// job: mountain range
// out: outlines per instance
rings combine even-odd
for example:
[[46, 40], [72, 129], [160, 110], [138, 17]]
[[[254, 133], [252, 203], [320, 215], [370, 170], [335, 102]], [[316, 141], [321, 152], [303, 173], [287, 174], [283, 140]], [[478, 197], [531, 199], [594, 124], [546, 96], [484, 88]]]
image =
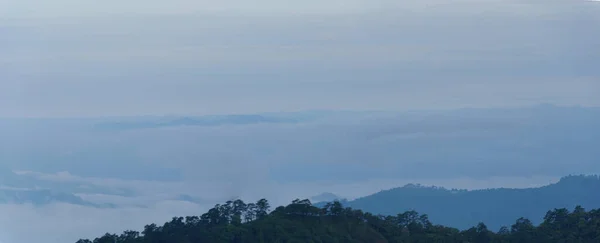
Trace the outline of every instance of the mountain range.
[[[409, 184], [402, 187], [381, 191], [377, 193], [350, 201], [340, 200], [343, 205], [375, 214], [394, 215], [407, 211], [412, 210], [428, 215], [433, 222], [461, 229], [466, 229], [483, 221], [488, 227], [496, 230], [504, 226], [508, 226], [514, 222], [515, 218], [524, 217], [529, 219], [535, 224], [542, 222], [544, 216], [547, 211], [556, 208], [573, 208], [579, 205], [585, 208], [600, 208], [600, 180], [599, 176], [572, 175], [561, 178], [557, 183], [535, 188], [518, 189], [504, 188], [476, 190], [447, 189], [442, 187], [428, 186], [423, 186], [416, 184]], [[327, 203], [322, 202], [314, 205], [322, 207]]]
[[123, 122], [105, 122], [97, 124], [95, 127], [99, 129], [118, 130], [141, 129], [186, 126], [211, 126], [234, 125], [248, 125], [266, 123], [274, 124], [281, 123], [296, 123], [300, 121], [292, 118], [254, 114], [250, 114], [246, 115], [229, 115], [213, 116], [191, 117], [182, 117], [166, 118], [150, 120], [133, 121]]
[[[345, 206], [339, 201], [327, 203], [321, 208], [317, 207], [308, 200], [296, 199], [286, 206], [279, 206], [272, 209], [267, 199], [261, 199], [254, 203], [247, 203], [241, 200], [230, 200], [222, 204], [218, 204], [200, 216], [173, 217], [172, 220], [161, 225], [154, 223], [144, 226], [142, 232], [127, 230], [120, 235], [108, 233], [94, 239], [80, 239], [75, 243], [94, 243], [185, 242], [189, 243], [212, 242], [340, 242], [374, 242], [379, 243], [400, 242], [513, 243], [536, 242], [571, 242], [594, 243], [600, 241], [600, 210], [586, 208], [578, 205], [573, 208], [552, 208], [546, 209], [542, 207], [571, 203], [575, 201], [597, 206], [597, 194], [589, 194], [597, 191], [600, 180], [598, 176], [567, 176], [557, 183], [543, 187], [522, 190], [504, 189], [470, 191], [462, 190], [451, 190], [435, 187], [425, 187], [412, 184], [346, 203], [355, 204], [371, 200], [376, 206], [397, 208], [395, 204], [418, 199], [420, 204], [438, 207], [434, 214], [452, 216], [455, 224], [465, 219], [493, 219], [500, 216], [502, 220], [516, 212], [520, 212], [530, 215], [538, 211], [543, 219], [535, 223], [526, 217], [518, 217], [497, 230], [490, 229], [484, 221], [462, 230], [436, 222], [427, 214], [423, 214], [413, 209], [392, 215], [375, 214]], [[411, 195], [400, 200], [398, 194]], [[324, 196], [332, 196], [328, 192]]]

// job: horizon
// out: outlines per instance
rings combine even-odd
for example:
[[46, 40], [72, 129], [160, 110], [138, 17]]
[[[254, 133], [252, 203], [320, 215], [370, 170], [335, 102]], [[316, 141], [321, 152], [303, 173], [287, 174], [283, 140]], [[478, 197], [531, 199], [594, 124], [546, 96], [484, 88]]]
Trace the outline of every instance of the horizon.
[[[179, 126], [124, 130], [96, 130], [94, 124], [127, 120], [117, 118], [75, 119], [72, 125], [69, 119], [40, 119], [32, 123], [5, 122], [0, 124], [3, 165], [5, 169], [33, 171], [4, 181], [13, 183], [18, 188], [30, 188], [34, 185], [76, 196], [91, 206], [77, 205], [77, 201], [57, 201], [39, 205], [7, 203], [0, 204], [0, 212], [27, 220], [38, 220], [40, 228], [48, 222], [57, 222], [56, 215], [64, 214], [62, 221], [78, 215], [93, 215], [96, 220], [93, 225], [72, 224], [48, 228], [46, 233], [66, 238], [91, 237], [99, 231], [118, 232], [126, 228], [135, 228], [151, 222], [162, 222], [175, 215], [187, 215], [206, 210], [213, 204], [236, 198], [251, 201], [258, 198], [268, 198], [273, 205], [285, 205], [295, 198], [308, 198], [326, 192], [351, 200], [412, 183], [450, 188], [473, 190], [489, 188], [530, 188], [548, 185], [569, 174], [600, 174], [600, 167], [592, 161], [599, 156], [592, 148], [597, 144], [600, 132], [594, 124], [600, 121], [600, 113], [597, 107], [542, 105], [508, 108], [469, 108], [420, 112], [317, 111], [314, 119], [297, 123], [238, 124], [210, 126]], [[8, 221], [0, 221], [0, 226], [13, 232], [8, 238], [29, 238]], [[285, 112], [274, 117], [304, 116], [302, 112]], [[484, 158], [489, 168], [472, 165], [478, 158]], [[164, 116], [139, 118], [143, 121], [164, 120]], [[91, 205], [114, 205], [114, 208], [99, 208]], [[310, 172], [312, 167], [325, 169], [316, 173]], [[440, 152], [450, 145], [445, 151], [466, 151], [458, 153]], [[549, 126], [553, 129], [545, 131], [538, 128]], [[508, 149], [522, 152], [515, 156]], [[79, 228], [79, 234], [67, 229]], [[340, 172], [334, 169], [345, 163]], [[255, 142], [247, 141], [245, 137], [254, 138]], [[53, 161], [48, 166], [42, 161]], [[426, 168], [439, 168], [428, 172]], [[569, 156], [578, 158], [565, 160]]]
[[393, 110], [367, 109], [363, 110], [341, 109], [307, 109], [288, 111], [280, 111], [274, 110], [257, 112], [235, 113], [210, 113], [204, 114], [191, 112], [178, 114], [172, 113], [143, 114], [121, 115], [91, 116], [58, 116], [40, 117], [34, 116], [0, 117], [0, 119], [34, 119], [57, 120], [80, 119], [118, 119], [141, 118], [180, 118], [223, 117], [232, 116], [269, 115], [295, 114], [304, 113], [332, 113], [336, 112], [351, 113], [379, 113], [400, 114], [411, 113], [434, 112], [449, 112], [456, 111], [479, 110], [499, 110], [522, 109], [529, 109], [549, 107], [560, 108], [574, 108], [599, 109], [600, 105], [583, 105], [579, 104], [565, 105], [556, 104], [544, 102], [527, 105], [501, 106], [469, 107], [464, 107], [440, 109], [415, 109]]
[[[350, 199], [413, 183], [471, 190], [502, 187], [525, 188], [550, 184], [570, 174], [600, 174], [600, 68], [600, 31], [600, 5], [598, 1], [474, 0], [362, 0], [288, 1], [128, 0], [80, 1], [0, 0], [0, 199], [0, 237], [0, 243], [63, 243], [97, 235], [169, 220], [173, 215], [193, 215], [231, 198], [257, 199], [268, 198], [273, 205], [284, 205], [296, 198], [307, 198], [327, 192]], [[555, 197], [539, 207], [570, 205], [575, 202]], [[596, 205], [594, 199], [564, 196]], [[539, 212], [523, 205], [523, 215]], [[446, 214], [427, 207], [441, 218]], [[391, 205], [386, 213], [397, 213]]]

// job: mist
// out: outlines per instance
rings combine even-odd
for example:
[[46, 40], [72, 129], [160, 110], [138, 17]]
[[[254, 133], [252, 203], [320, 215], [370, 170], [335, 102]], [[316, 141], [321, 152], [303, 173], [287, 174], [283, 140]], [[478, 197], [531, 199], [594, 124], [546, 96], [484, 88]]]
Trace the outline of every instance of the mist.
[[250, 202], [265, 197], [274, 205], [283, 205], [297, 198], [308, 198], [325, 192], [351, 199], [411, 183], [468, 189], [508, 187], [519, 188], [547, 185], [568, 174], [600, 174], [600, 127], [600, 72], [596, 65], [600, 60], [600, 3], [589, 1], [488, 0], [416, 1], [261, 1], [250, 3], [242, 1], [116, 1], [88, 2], [74, 1], [0, 0], [0, 215], [0, 243], [66, 242], [129, 229], [140, 230], [146, 223], [162, 223], [173, 216], [200, 215], [214, 205], [237, 197]]

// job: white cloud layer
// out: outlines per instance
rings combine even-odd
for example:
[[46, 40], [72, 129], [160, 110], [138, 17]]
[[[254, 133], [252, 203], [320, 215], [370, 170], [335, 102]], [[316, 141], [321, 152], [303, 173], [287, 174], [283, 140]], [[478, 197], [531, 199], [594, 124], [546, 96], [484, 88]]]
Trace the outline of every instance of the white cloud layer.
[[[265, 197], [275, 205], [285, 204], [296, 198], [308, 198], [326, 191], [351, 199], [409, 183], [471, 189], [498, 187], [530, 187], [548, 184], [567, 174], [599, 173], [598, 156], [600, 108], [556, 107], [547, 105], [521, 109], [493, 109], [396, 113], [392, 112], [313, 112], [270, 115], [304, 121], [300, 123], [271, 123], [254, 125], [190, 126], [145, 126], [146, 122], [177, 120], [179, 118], [155, 117], [84, 119], [0, 119], [0, 189], [29, 188], [50, 189], [74, 194], [95, 205], [108, 203], [115, 204], [118, 208], [95, 208], [53, 203], [37, 207], [26, 205], [0, 205], [0, 242], [37, 243], [43, 237], [49, 243], [75, 242], [76, 238], [100, 236], [107, 231], [118, 232], [128, 229], [140, 230], [146, 223], [161, 223], [173, 216], [198, 215], [217, 203], [236, 198], [252, 201]], [[99, 123], [139, 120], [138, 127], [100, 129]], [[183, 172], [165, 180], [164, 174], [173, 168]], [[8, 169], [19, 170], [13, 176]], [[198, 204], [184, 202], [190, 198]], [[83, 186], [90, 190], [78, 190]]]
[[[132, 182], [122, 181], [121, 184], [128, 184], [135, 189], [143, 189], [142, 193], [152, 193], [130, 198], [96, 195], [83, 195], [83, 198], [97, 203], [106, 202], [118, 204], [120, 208], [110, 209], [104, 209], [59, 203], [50, 204], [39, 207], [27, 205], [0, 204], [0, 235], [0, 242], [7, 243], [17, 242], [22, 243], [46, 242], [53, 243], [75, 242], [78, 238], [92, 238], [100, 236], [105, 233], [119, 233], [125, 230], [134, 230], [141, 231], [146, 224], [155, 223], [159, 225], [176, 216], [201, 215], [215, 204], [200, 205], [182, 201], [176, 201], [160, 197], [164, 193], [173, 193], [178, 190], [180, 185], [176, 186], [165, 183], [156, 188], [153, 182], [145, 181], [146, 187], [139, 188], [140, 182]], [[258, 186], [244, 198], [248, 202], [264, 196], [265, 192], [269, 193], [267, 197], [274, 206], [285, 204], [296, 198], [308, 198], [323, 192], [332, 192], [338, 195], [351, 199], [410, 183], [419, 183], [425, 185], [443, 185], [449, 188], [464, 188], [475, 189], [499, 187], [507, 187], [520, 188], [547, 185], [558, 180], [554, 177], [540, 177], [521, 178], [517, 177], [512, 178], [494, 177], [482, 180], [463, 178], [447, 180], [427, 180], [423, 181], [407, 180], [373, 180], [354, 183], [302, 183], [280, 184], [274, 183]], [[188, 186], [197, 188], [196, 195], [202, 196], [212, 194], [215, 189], [207, 190], [202, 188], [197, 184], [188, 184]], [[109, 180], [88, 179], [102, 186], [113, 185]], [[42, 175], [47, 179], [57, 179], [62, 175]]]
[[[0, 0], [0, 117], [46, 117], [157, 114], [212, 114], [315, 109], [383, 110], [441, 109], [468, 107], [520, 106], [545, 102], [570, 105], [600, 106], [600, 41], [600, 3], [564, 0], [441, 0], [427, 1], [361, 0], [293, 1], [261, 0], [257, 1], [127, 0], [84, 1], [78, 0]], [[475, 135], [463, 125], [439, 133], [427, 127], [395, 126], [258, 126], [247, 129], [166, 129], [145, 133], [125, 132], [119, 136], [56, 131], [45, 128], [2, 130], [1, 152], [35, 151], [54, 156], [57, 167], [69, 165], [84, 170], [109, 160], [115, 165], [128, 160], [130, 171], [170, 163], [186, 172], [180, 182], [95, 178], [68, 173], [48, 174], [31, 172], [23, 173], [41, 180], [96, 184], [108, 187], [129, 188], [136, 192], [135, 197], [89, 194], [79, 195], [86, 200], [126, 205], [117, 209], [100, 209], [53, 203], [39, 208], [28, 205], [0, 205], [0, 243], [73, 242], [79, 237], [91, 237], [132, 228], [137, 229], [150, 222], [160, 223], [176, 215], [202, 214], [208, 206], [169, 200], [180, 193], [199, 196], [211, 202], [236, 195], [251, 200], [266, 196], [278, 204], [328, 191], [351, 198], [410, 182], [465, 188], [508, 186], [519, 187], [546, 184], [559, 172], [595, 169], [592, 132], [577, 130], [577, 143], [572, 141], [576, 122], [563, 126], [558, 134], [570, 134], [569, 139], [543, 131], [527, 139], [507, 132], [515, 126], [472, 122], [471, 126], [492, 132]], [[290, 179], [303, 168], [320, 167], [325, 171], [314, 177], [343, 176], [336, 169], [343, 161], [351, 172], [366, 177], [352, 182], [310, 182], [310, 174], [301, 182], [282, 183], [267, 179], [269, 173]], [[437, 169], [432, 177], [452, 171], [456, 173], [506, 173], [499, 177], [479, 179], [459, 178], [456, 174], [437, 180], [380, 179], [386, 171], [416, 175], [420, 165], [415, 160]], [[462, 138], [465, 147], [439, 151], [466, 163], [449, 164], [430, 158], [427, 149], [445, 147], [434, 143], [455, 136]], [[2, 158], [2, 165], [44, 167], [36, 154]], [[514, 167], [526, 174], [543, 169], [551, 175], [529, 178], [505, 176]], [[519, 155], [497, 152], [505, 161], [482, 156], [509, 146], [525, 153]], [[578, 144], [571, 153], [551, 154], [565, 143]], [[389, 166], [390, 170], [369, 171], [368, 163]], [[533, 155], [537, 145], [547, 149], [546, 157]], [[484, 157], [489, 167], [473, 166]], [[85, 166], [67, 164], [80, 159], [86, 162]], [[545, 166], [548, 158], [557, 163]], [[499, 140], [485, 138], [493, 133]], [[523, 140], [511, 140], [506, 133]]]

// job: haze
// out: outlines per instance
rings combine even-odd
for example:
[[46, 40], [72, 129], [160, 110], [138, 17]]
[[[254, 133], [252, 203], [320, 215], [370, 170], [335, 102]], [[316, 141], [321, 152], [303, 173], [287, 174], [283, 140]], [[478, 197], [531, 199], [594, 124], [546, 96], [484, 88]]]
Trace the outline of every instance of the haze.
[[458, 188], [527, 187], [549, 183], [569, 173], [599, 174], [600, 116], [600, 3], [589, 1], [452, 0], [448, 1], [270, 1], [146, 1], [0, 0], [0, 195], [0, 241], [4, 243], [62, 242], [140, 227], [151, 222], [162, 222], [176, 215], [199, 214], [220, 201], [240, 197], [247, 201], [265, 197], [277, 204], [326, 192], [353, 198], [412, 182]]

